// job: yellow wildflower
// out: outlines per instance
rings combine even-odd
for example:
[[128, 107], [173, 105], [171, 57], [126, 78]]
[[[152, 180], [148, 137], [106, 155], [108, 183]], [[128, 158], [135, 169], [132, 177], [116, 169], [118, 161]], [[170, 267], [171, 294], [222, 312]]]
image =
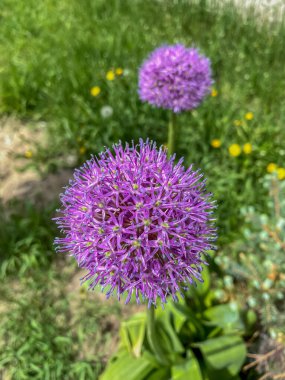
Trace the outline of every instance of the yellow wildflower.
[[115, 75], [114, 71], [111, 70], [107, 72], [106, 75], [106, 79], [109, 81], [113, 81], [115, 79]]
[[276, 171], [277, 169], [277, 165], [274, 163], [269, 163], [267, 166], [267, 171], [268, 173], [272, 173]]
[[247, 112], [245, 115], [245, 119], [248, 120], [252, 120], [254, 118], [254, 114], [251, 112]]
[[90, 94], [95, 97], [99, 95], [101, 91], [100, 87], [99, 86], [95, 86], [90, 89]]
[[81, 155], [85, 154], [86, 150], [86, 147], [82, 146], [81, 146], [79, 150], [79, 152]]
[[221, 140], [219, 139], [213, 139], [211, 142], [211, 146], [214, 148], [220, 148], [222, 143], [221, 144]]
[[245, 154], [249, 154], [252, 153], [252, 145], [251, 143], [247, 143], [243, 145], [243, 150]]
[[285, 341], [285, 334], [281, 332], [278, 332], [277, 334], [277, 338], [276, 340], [277, 342], [282, 344], [283, 343], [284, 345]]
[[285, 178], [285, 168], [278, 168], [277, 171], [277, 175], [279, 180], [284, 180]]
[[31, 150], [27, 150], [25, 153], [25, 157], [28, 158], [32, 158], [33, 154]]
[[236, 144], [232, 144], [228, 149], [231, 156], [236, 157], [240, 155], [241, 153], [241, 149], [240, 145]]
[[123, 74], [123, 69], [121, 68], [117, 68], [115, 71], [116, 75], [120, 76], [121, 75]]
[[211, 94], [212, 97], [216, 97], [218, 95], [218, 91], [216, 89], [212, 89]]
[[237, 128], [238, 127], [242, 125], [242, 121], [240, 120], [234, 120], [234, 124]]

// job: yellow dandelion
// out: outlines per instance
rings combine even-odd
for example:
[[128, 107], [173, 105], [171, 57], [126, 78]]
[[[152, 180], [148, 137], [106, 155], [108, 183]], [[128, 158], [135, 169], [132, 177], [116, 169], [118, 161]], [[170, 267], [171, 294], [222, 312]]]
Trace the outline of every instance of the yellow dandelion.
[[228, 149], [231, 156], [236, 157], [240, 155], [241, 153], [241, 149], [240, 145], [236, 144], [232, 144]]
[[24, 155], [25, 155], [26, 158], [32, 158], [33, 154], [31, 150], [27, 150]]
[[100, 87], [99, 86], [95, 86], [90, 89], [90, 94], [95, 97], [99, 95], [101, 91]]
[[277, 175], [279, 180], [284, 180], [285, 178], [285, 168], [278, 168], [277, 171]]
[[118, 68], [115, 70], [115, 74], [119, 76], [121, 76], [123, 73], [123, 69], [122, 68]]
[[274, 163], [269, 163], [267, 166], [267, 171], [268, 173], [272, 173], [277, 171], [277, 165]]
[[251, 154], [252, 152], [252, 145], [251, 143], [247, 143], [243, 145], [243, 152], [246, 154]]
[[278, 332], [276, 341], [279, 343], [284, 344], [285, 342], [285, 334], [281, 332]]
[[106, 79], [109, 81], [113, 81], [115, 79], [115, 75], [114, 71], [111, 70], [107, 72], [106, 75]]
[[214, 148], [220, 148], [222, 143], [221, 144], [221, 140], [219, 139], [213, 139], [211, 142], [211, 146]]
[[251, 112], [247, 112], [245, 115], [245, 119], [248, 120], [252, 120], [254, 118], [254, 114]]
[[238, 127], [242, 125], [242, 121], [240, 120], [234, 120], [234, 122], [233, 122], [236, 127]]
[[81, 146], [79, 150], [79, 152], [82, 156], [83, 155], [86, 153], [86, 147], [82, 146]]
[[216, 97], [218, 95], [218, 91], [216, 89], [212, 89], [211, 94], [212, 97]]

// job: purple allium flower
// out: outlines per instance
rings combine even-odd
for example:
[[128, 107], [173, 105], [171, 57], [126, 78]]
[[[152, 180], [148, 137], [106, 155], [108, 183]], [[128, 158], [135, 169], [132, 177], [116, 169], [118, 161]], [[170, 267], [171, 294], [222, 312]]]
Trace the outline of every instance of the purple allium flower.
[[203, 259], [200, 254], [212, 248], [212, 242], [215, 238], [215, 230], [211, 216], [213, 205], [210, 199], [210, 194], [205, 193], [205, 180], [201, 181], [202, 175], [188, 167], [187, 171], [182, 165], [183, 159], [174, 165], [174, 156], [169, 160], [164, 148], [157, 149], [155, 143], [140, 140], [139, 145], [128, 145], [124, 148], [121, 143], [113, 146], [114, 153], [107, 149], [97, 157], [93, 157], [80, 168], [75, 171], [74, 178], [61, 196], [62, 206], [59, 216], [56, 220], [65, 237], [56, 239], [57, 251], [68, 253], [76, 258], [79, 266], [87, 269], [88, 273], [82, 280], [88, 280], [92, 290], [98, 283], [103, 289], [108, 286], [107, 297], [117, 290], [118, 298], [126, 291], [126, 304], [134, 293], [138, 304], [141, 298], [155, 304], [159, 296], [164, 304], [167, 295], [171, 295], [176, 300], [176, 294], [183, 283], [193, 283], [195, 279], [202, 281], [201, 275]]
[[210, 93], [210, 88], [213, 82], [211, 76], [210, 60], [199, 53], [197, 49], [193, 48], [187, 48], [182, 45], [174, 45], [170, 46], [163, 46], [153, 51], [147, 60], [143, 63], [139, 73], [139, 94], [142, 101], [146, 101], [155, 106], [170, 109], [177, 113], [183, 111], [194, 109], [198, 106], [206, 95]]

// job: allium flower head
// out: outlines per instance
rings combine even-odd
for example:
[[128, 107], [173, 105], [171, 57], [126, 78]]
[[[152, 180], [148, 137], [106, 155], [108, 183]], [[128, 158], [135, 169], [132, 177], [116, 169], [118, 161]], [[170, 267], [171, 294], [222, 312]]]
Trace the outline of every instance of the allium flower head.
[[189, 110], [196, 108], [207, 94], [211, 93], [211, 87], [213, 83], [211, 76], [210, 60], [199, 53], [197, 49], [193, 48], [187, 48], [182, 45], [174, 45], [170, 46], [163, 46], [154, 50], [147, 60], [143, 63], [139, 73], [139, 94], [142, 101], [146, 101], [155, 106], [173, 110], [175, 112], [179, 112]]
[[102, 290], [108, 286], [107, 297], [116, 290], [119, 298], [122, 293], [126, 292], [126, 304], [135, 295], [137, 302], [141, 299], [147, 299], [149, 304], [155, 304], [158, 297], [164, 303], [168, 294], [175, 300], [182, 284], [191, 284], [198, 280], [202, 280], [201, 275], [203, 259], [200, 254], [212, 248], [212, 242], [215, 238], [215, 230], [211, 217], [212, 210], [214, 206], [205, 190], [205, 181], [201, 180], [202, 175], [190, 168], [186, 169], [182, 166], [182, 159], [174, 165], [174, 156], [169, 160], [164, 148], [157, 149], [155, 143], [140, 140], [140, 144], [123, 147], [121, 143], [113, 146], [113, 152], [107, 149], [97, 157], [93, 157], [79, 169], [75, 171], [74, 178], [61, 196], [62, 206], [57, 222], [65, 237], [56, 239], [57, 251], [68, 253], [75, 257], [80, 267], [87, 269], [88, 273], [82, 280], [89, 281], [90, 288], [94, 289], [97, 284], [102, 286]]

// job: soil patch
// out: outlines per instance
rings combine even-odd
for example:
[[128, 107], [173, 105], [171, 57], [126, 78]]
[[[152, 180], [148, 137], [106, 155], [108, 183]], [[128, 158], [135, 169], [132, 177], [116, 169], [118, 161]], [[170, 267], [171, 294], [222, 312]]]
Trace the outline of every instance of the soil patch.
[[33, 155], [37, 144], [44, 146], [47, 142], [46, 124], [42, 122], [31, 124], [26, 124], [12, 117], [8, 117], [0, 120], [0, 179], [1, 183], [0, 188], [0, 201], [5, 204], [8, 201], [14, 198], [31, 200], [40, 199], [47, 202], [56, 199], [72, 175], [71, 169], [64, 169], [55, 174], [48, 174], [44, 179], [36, 170], [27, 167]]

